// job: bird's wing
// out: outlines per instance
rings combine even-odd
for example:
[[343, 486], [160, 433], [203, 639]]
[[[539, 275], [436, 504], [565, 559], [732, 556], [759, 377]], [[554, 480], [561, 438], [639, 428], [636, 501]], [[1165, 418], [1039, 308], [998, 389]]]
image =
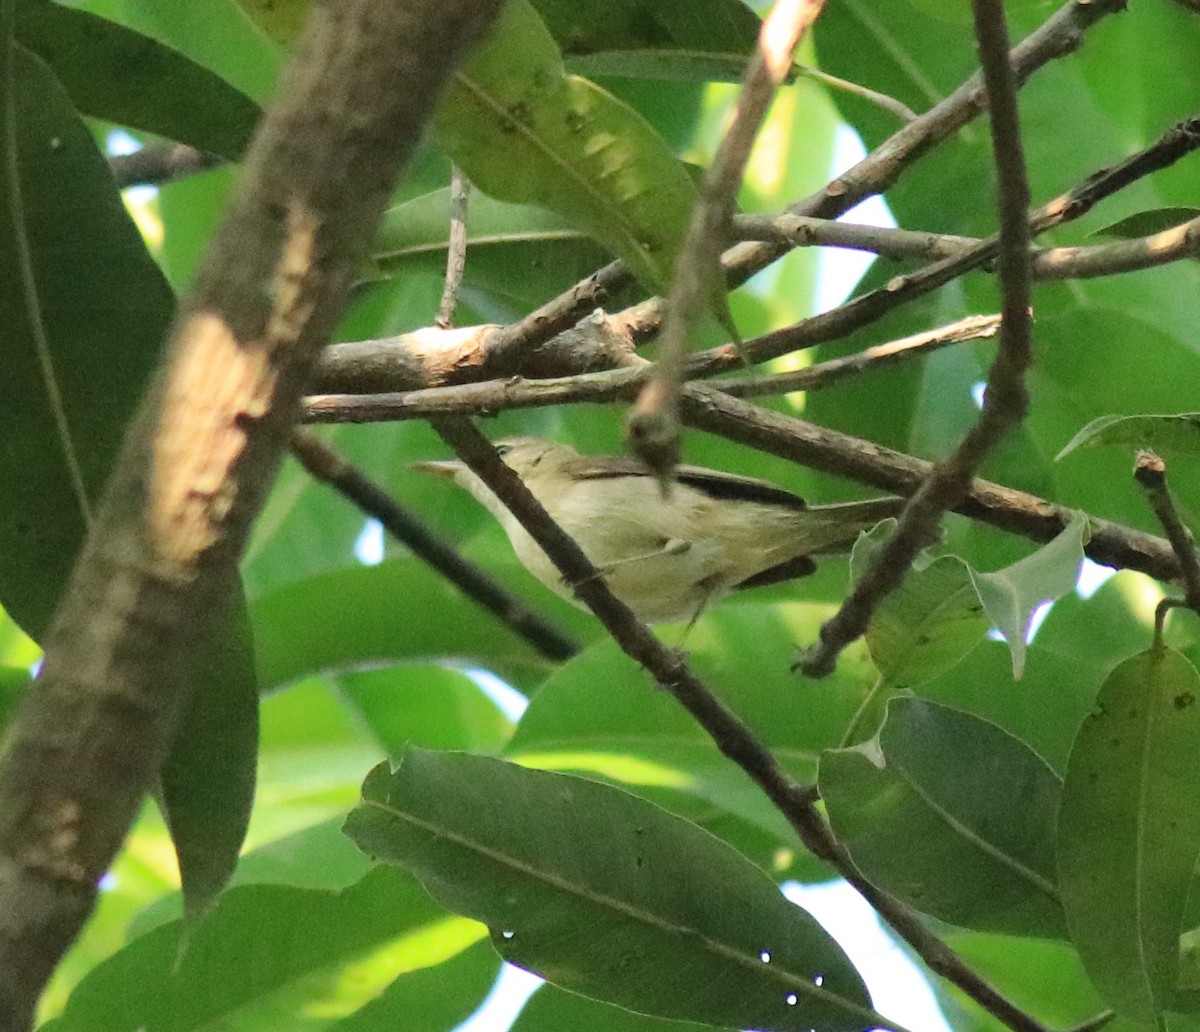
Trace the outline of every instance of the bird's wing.
[[[674, 479], [716, 500], [739, 500], [779, 506], [795, 510], [807, 509], [804, 499], [767, 481], [683, 464], [674, 469]], [[626, 477], [654, 477], [654, 473], [638, 460], [613, 457], [598, 461], [585, 456], [564, 461], [561, 468], [564, 473], [582, 480], [611, 479]]]

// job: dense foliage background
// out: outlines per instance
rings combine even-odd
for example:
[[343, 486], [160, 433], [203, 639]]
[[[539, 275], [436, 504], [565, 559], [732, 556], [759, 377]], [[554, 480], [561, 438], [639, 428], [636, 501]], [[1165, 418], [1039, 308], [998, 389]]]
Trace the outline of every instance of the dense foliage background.
[[[283, 470], [242, 565], [245, 603], [196, 662], [197, 696], [164, 776], [165, 805], [188, 885], [190, 919], [183, 923], [176, 852], [160, 809], [150, 802], [106, 882], [98, 910], [43, 1000], [54, 1029], [454, 1028], [482, 1003], [506, 955], [548, 977], [513, 1029], [667, 1030], [686, 1018], [721, 1027], [853, 1029], [881, 1022], [840, 950], [771, 886], [836, 876], [801, 848], [786, 821], [672, 700], [584, 615], [541, 588], [516, 564], [500, 531], [467, 496], [406, 467], [446, 448], [421, 420], [323, 429], [324, 439], [580, 642], [568, 662], [542, 657], [293, 462]], [[685, 641], [697, 671], [802, 783], [818, 783], [832, 827], [864, 875], [911, 906], [986, 979], [1048, 1027], [1070, 1027], [1115, 1009], [1110, 1028], [1193, 1027], [1200, 1005], [1189, 883], [1200, 848], [1195, 614], [1176, 612], [1153, 648], [1154, 608], [1164, 589], [1141, 573], [1120, 572], [1086, 600], [1072, 589], [1088, 533], [1082, 518], [1046, 547], [951, 515], [937, 559], [912, 574], [828, 680], [810, 683], [788, 669], [847, 591], [847, 563], [829, 560], [813, 578], [737, 597], [705, 614]], [[12, 96], [0, 129], [6, 225], [0, 236], [0, 305], [5, 343], [0, 394], [0, 684], [6, 711], [21, 694], [126, 421], [152, 368], [177, 293], [186, 287], [238, 176], [237, 160], [284, 61], [288, 5], [151, 0], [17, 3]], [[610, 313], [665, 287], [691, 203], [686, 163], [710, 161], [757, 30], [757, 16], [737, 0], [514, 1], [497, 42], [456, 85], [389, 211], [338, 339], [383, 338], [431, 325], [443, 286], [451, 155], [475, 183], [458, 324], [513, 322], [620, 254], [642, 279], [606, 302]], [[1200, 378], [1196, 261], [1192, 259], [1119, 276], [1038, 284], [1030, 416], [981, 474], [1086, 514], [1161, 532], [1129, 470], [1133, 445], [1152, 442], [1164, 455], [1186, 520], [1200, 502], [1191, 424], [1147, 423], [1055, 460], [1088, 421], [1105, 415], [1188, 413]], [[1043, 203], [1151, 143], [1200, 108], [1200, 17], [1172, 0], [1135, 0], [1128, 11], [1098, 20], [1076, 51], [1037, 70], [1019, 96], [1034, 204]], [[926, 111], [977, 70], [969, 7], [958, 0], [828, 0], [801, 63]], [[973, 422], [994, 341], [978, 341], [817, 392], [772, 400], [771, 407], [920, 457], [944, 457]], [[839, 135], [853, 130], [870, 151], [901, 127], [894, 111], [803, 74], [782, 91], [762, 132], [739, 200], [743, 212], [775, 212], [827, 184]], [[977, 119], [909, 167], [884, 196], [900, 227], [975, 238], [995, 231], [992, 159], [985, 122]], [[1039, 240], [1045, 246], [1101, 243], [1194, 218], [1200, 208], [1196, 157], [1184, 157]], [[595, 104], [595, 122], [529, 148], [470, 110], [472, 88], [522, 91], [562, 54], [572, 103]], [[784, 359], [778, 368], [805, 364], [998, 308], [995, 278], [981, 270], [906, 305], [846, 339]], [[817, 311], [818, 249], [797, 249], [730, 296], [733, 319], [745, 339], [801, 320]], [[499, 414], [483, 426], [490, 437], [533, 432], [600, 455], [621, 450], [622, 407], [574, 405]], [[818, 501], [871, 495], [871, 489], [698, 433], [686, 436], [686, 461], [772, 479]], [[217, 167], [118, 197], [104, 154], [163, 137], [219, 156]], [[955, 987], [935, 984], [957, 1032], [1000, 1026]], [[1057, 10], [1045, 0], [1007, 2], [1014, 40], [1032, 32]], [[631, 168], [659, 187], [648, 204], [605, 193], [611, 175]], [[349, 830], [391, 866], [371, 862], [341, 830], [373, 767], [406, 756], [399, 776], [376, 770]], [[605, 149], [614, 164], [562, 173], [562, 156]], [[857, 290], [880, 286], [908, 265], [878, 259]], [[1030, 611], [1059, 598], [1022, 655]], [[243, 856], [217, 898], [250, 814]], [[696, 346], [722, 342], [714, 324]], [[1115, 731], [1104, 716], [1135, 714]]]

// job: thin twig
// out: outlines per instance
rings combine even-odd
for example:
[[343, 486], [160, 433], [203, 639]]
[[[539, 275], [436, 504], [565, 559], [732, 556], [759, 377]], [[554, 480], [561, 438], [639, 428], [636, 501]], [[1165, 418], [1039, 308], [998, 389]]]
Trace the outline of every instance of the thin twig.
[[825, 0], [777, 0], [760, 29], [758, 45], [745, 75], [734, 116], [708, 171], [674, 271], [656, 366], [626, 423], [630, 443], [648, 465], [664, 477], [670, 474], [680, 455], [678, 400], [690, 334], [706, 309], [712, 305], [715, 291], [721, 290], [720, 255], [738, 191], [757, 134], [778, 86], [787, 78], [796, 46], [819, 14]]
[[826, 246], [862, 251], [888, 258], [935, 260], [957, 255], [980, 242], [975, 238], [801, 216], [785, 212], [777, 215], [735, 215], [732, 221], [733, 231], [738, 239], [783, 243], [797, 247]]
[[924, 356], [948, 346], [993, 337], [1000, 329], [1001, 319], [1000, 315], [975, 315], [939, 328], [867, 348], [860, 352], [789, 372], [717, 381], [714, 385], [728, 395], [741, 398], [822, 389], [836, 384], [850, 377], [880, 370], [901, 362]]
[[1179, 562], [1186, 594], [1183, 604], [1195, 609], [1200, 607], [1200, 562], [1192, 532], [1182, 521], [1167, 482], [1166, 465], [1158, 455], [1149, 450], [1140, 450], [1135, 458], [1134, 477], [1145, 491], [1151, 508], [1162, 526]]
[[[836, 339], [879, 320], [883, 315], [926, 294], [969, 271], [996, 259], [1001, 238], [997, 234], [976, 242], [959, 253], [933, 263], [913, 273], [894, 276], [887, 284], [829, 311], [748, 341], [739, 350], [727, 345], [694, 354], [687, 363], [687, 378], [698, 378], [779, 357], [791, 351]], [[1029, 215], [1022, 211], [1022, 220], [1027, 222], [1023, 260], [1028, 265], [1028, 238], [1080, 217], [1101, 201], [1144, 176], [1163, 169], [1200, 147], [1200, 115], [1172, 126], [1162, 137], [1146, 148], [1114, 165], [1098, 170], [1073, 189], [1048, 202]]]
[[897, 99], [853, 82], [829, 74], [812, 67], [794, 64], [793, 69], [797, 75], [822, 83], [832, 89], [854, 95], [886, 111], [906, 123], [915, 120], [918, 116], [914, 111]]
[[938, 466], [906, 506], [897, 526], [833, 617], [821, 626], [819, 641], [808, 650], [797, 666], [809, 677], [823, 677], [831, 673], [842, 650], [862, 634], [880, 601], [900, 584], [920, 550], [936, 541], [942, 516], [966, 495], [976, 470], [1001, 440], [1024, 419], [1029, 403], [1023, 376], [1032, 360], [1029, 195], [1016, 100], [1017, 85], [1007, 58], [1008, 40], [1002, 0], [972, 0], [975, 28], [990, 104], [990, 122], [998, 184], [999, 231], [998, 261], [1003, 300], [999, 347], [988, 376], [982, 413], [953, 454]]
[[131, 154], [110, 156], [107, 162], [119, 189], [142, 185], [155, 186], [211, 169], [223, 164], [223, 158], [177, 142], [145, 147]]
[[702, 726], [722, 753], [745, 771], [783, 814], [809, 850], [832, 865], [850, 883], [935, 972], [942, 975], [1015, 1032], [1046, 1032], [1045, 1028], [983, 981], [954, 951], [934, 936], [911, 910], [864, 879], [814, 804], [810, 787], [799, 784], [780, 765], [743, 720], [708, 689], [690, 669], [683, 654], [667, 648], [612, 593], [577, 544], [549, 516], [516, 475], [472, 425], [462, 417], [445, 417], [432, 421], [436, 431], [503, 502], [537, 542], [627, 655], [643, 666]]
[[1034, 251], [1032, 271], [1035, 279], [1042, 280], [1102, 277], [1155, 267], [1186, 259], [1200, 258], [1200, 218], [1196, 218], [1146, 237], [1087, 247], [1064, 247]]
[[293, 431], [290, 443], [291, 452], [312, 476], [333, 488], [365, 514], [378, 520], [384, 528], [472, 600], [492, 614], [546, 658], [556, 661], [565, 661], [578, 653], [580, 647], [528, 604], [494, 581], [489, 575], [428, 529], [422, 521], [400, 505], [362, 472], [346, 461], [310, 431], [300, 428]]
[[467, 217], [470, 183], [460, 168], [456, 164], [452, 170], [450, 197], [450, 221], [447, 254], [447, 265], [444, 287], [435, 324], [439, 329], [449, 329], [454, 325], [453, 316], [456, 306], [465, 268], [467, 244]]
[[[960, 255], [981, 243], [981, 239], [786, 215], [771, 216], [734, 216], [734, 229], [741, 239], [788, 241], [796, 246], [825, 246], [857, 250], [891, 259], [915, 258], [933, 260]], [[1200, 217], [1144, 237], [1088, 247], [1070, 246], [1031, 249], [1033, 279], [1038, 280], [1059, 280], [1108, 276], [1162, 265], [1200, 256]]]

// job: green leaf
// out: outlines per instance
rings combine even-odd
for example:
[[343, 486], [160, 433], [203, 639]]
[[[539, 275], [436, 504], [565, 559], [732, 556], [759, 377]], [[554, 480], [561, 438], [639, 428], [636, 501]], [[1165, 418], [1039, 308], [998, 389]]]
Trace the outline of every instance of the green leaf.
[[[433, 255], [443, 264], [448, 246], [448, 229], [450, 222], [450, 189], [444, 188], [393, 206], [387, 211], [371, 246], [371, 257], [377, 268], [389, 275], [394, 275], [415, 259]], [[581, 239], [584, 235], [565, 218], [540, 208], [506, 203], [478, 193], [470, 198], [467, 222], [467, 243], [473, 259], [481, 249], [503, 249], [512, 245]]]
[[1068, 762], [1058, 829], [1059, 884], [1071, 935], [1096, 986], [1118, 1012], [1153, 1026], [1172, 1005], [1178, 977], [1179, 939], [1185, 900], [1200, 854], [1200, 780], [1195, 777], [1195, 758], [1200, 749], [1200, 676], [1184, 655], [1157, 645], [1123, 662], [1110, 674], [1077, 737]]
[[582, 778], [528, 770], [490, 758], [409, 750], [395, 774], [382, 764], [366, 779], [363, 803], [348, 817], [347, 832], [363, 850], [412, 869], [432, 893], [449, 907], [488, 923], [501, 955], [564, 988], [646, 1014], [763, 1030], [868, 1029], [884, 1021], [870, 1009], [864, 987], [843, 953], [809, 916], [787, 902], [768, 878], [736, 852], [693, 825], [623, 791]]
[[1136, 238], [1152, 235], [1174, 227], [1200, 216], [1200, 208], [1172, 206], [1145, 210], [1119, 220], [1099, 230], [1094, 231], [1095, 235], [1107, 236], [1128, 239]]
[[634, 78], [680, 82], [722, 82], [741, 83], [749, 60], [745, 55], [684, 51], [628, 50], [615, 50], [566, 58], [565, 65], [570, 71], [591, 77]]
[[262, 112], [257, 104], [219, 76], [161, 42], [112, 21], [48, 0], [27, 0], [18, 6], [16, 39], [47, 63], [81, 113], [175, 140], [235, 161], [240, 159]]
[[562, 990], [547, 983], [538, 989], [520, 1013], [508, 1032], [563, 1032], [567, 1030], [593, 1030], [597, 1032], [711, 1032], [712, 1026], [659, 1018], [639, 1014]]
[[627, 0], [601, 5], [575, 3], [570, 0], [533, 0], [534, 5], [564, 52], [568, 69], [587, 76], [635, 77], [679, 81], [740, 81], [757, 42], [760, 22], [741, 0]]
[[1032, 554], [1001, 570], [990, 573], [981, 573], [969, 567], [972, 583], [989, 616], [1008, 644], [1012, 655], [1014, 681], [1023, 675], [1029, 630], [1035, 609], [1044, 602], [1057, 600], [1075, 589], [1084, 557], [1083, 547], [1089, 536], [1088, 519], [1083, 513], [1077, 513], [1066, 528], [1050, 542]]
[[1149, 448], [1166, 455], [1173, 453], [1193, 458], [1200, 449], [1200, 412], [1174, 414], [1122, 416], [1110, 414], [1093, 420], [1081, 429], [1056, 456], [1056, 462], [1079, 448], [1101, 445], [1116, 445], [1125, 448]]
[[435, 749], [461, 749], [479, 752], [498, 752], [511, 735], [512, 724], [466, 673], [457, 670], [425, 665], [403, 665], [382, 670], [353, 671], [340, 675], [335, 682], [338, 693], [356, 713], [391, 756], [399, 756], [408, 742]]
[[895, 698], [889, 703], [886, 719], [876, 738], [855, 748], [826, 752], [821, 758], [819, 783], [832, 827], [859, 869], [875, 884], [922, 911], [956, 925], [1011, 935], [1064, 936], [1066, 929], [1055, 886], [1054, 835], [1061, 783], [1049, 765], [1025, 744], [996, 725], [971, 714], [915, 698]]
[[535, 203], [562, 215], [622, 256], [645, 285], [660, 291], [666, 288], [698, 193], [685, 169], [642, 117], [588, 80], [565, 74], [557, 45], [528, 0], [510, 0], [485, 43], [456, 75], [436, 118], [435, 129], [442, 146], [478, 187], [497, 199], [517, 203]]
[[533, 5], [566, 54], [590, 54], [600, 51], [645, 49], [668, 53], [678, 50], [749, 55], [757, 43], [760, 21], [741, 0], [617, 0], [601, 5], [579, 3], [572, 0], [533, 0]]
[[[251, 605], [259, 682], [264, 692], [312, 675], [392, 662], [452, 659], [483, 666], [518, 687], [543, 674], [550, 664], [492, 616], [476, 608], [451, 585], [420, 560], [411, 557], [386, 561], [374, 567], [351, 567], [313, 576], [268, 593]], [[456, 619], [447, 619], [447, 613], [457, 613]]]
[[[872, 658], [886, 684], [893, 688], [906, 688], [928, 681], [954, 666], [981, 642], [989, 626], [966, 564], [957, 557], [947, 556], [915, 564], [898, 589], [886, 596], [873, 615], [865, 636]], [[851, 577], [857, 580], [890, 530], [887, 523], [857, 541], [851, 559]]]
[[270, 38], [284, 45], [289, 45], [297, 39], [306, 24], [313, 5], [313, 0], [237, 0], [238, 6], [255, 25]]
[[19, 46], [13, 51], [15, 92], [0, 119], [0, 192], [4, 224], [0, 229], [0, 323], [5, 329], [4, 369], [0, 382], [0, 481], [8, 485], [0, 512], [0, 599], [12, 618], [35, 639], [44, 633], [83, 540], [87, 513], [99, 495], [129, 419], [153, 368], [174, 307], [172, 294], [126, 212], [104, 160], [59, 83], [41, 60]]
[[230, 890], [189, 938], [186, 951], [179, 955], [181, 925], [176, 921], [139, 937], [92, 971], [76, 989], [54, 1030], [183, 1032], [188, 1029], [287, 1029], [316, 1032], [351, 1016], [351, 1027], [393, 1028], [410, 1007], [401, 1024], [433, 1032], [452, 1029], [474, 1010], [495, 978], [497, 963], [490, 949], [467, 950], [484, 932], [477, 924], [449, 916], [432, 903], [412, 878], [396, 870], [377, 869], [342, 893], [265, 885], [243, 886]]
[[221, 613], [204, 639], [184, 660], [190, 689], [187, 704], [178, 721], [169, 753], [161, 773], [162, 802], [179, 863], [186, 909], [195, 918], [211, 906], [233, 872], [245, 836], [254, 796], [258, 746], [258, 689], [250, 624], [240, 580], [234, 580]]

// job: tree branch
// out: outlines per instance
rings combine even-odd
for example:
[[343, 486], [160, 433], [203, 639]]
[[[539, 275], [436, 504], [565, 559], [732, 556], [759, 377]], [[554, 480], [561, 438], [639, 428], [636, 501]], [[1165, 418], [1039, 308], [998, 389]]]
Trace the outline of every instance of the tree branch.
[[262, 124], [247, 157], [242, 189], [214, 240], [169, 338], [168, 355], [131, 427], [97, 518], [48, 635], [42, 673], [6, 731], [0, 766], [0, 1030], [28, 1028], [40, 989], [91, 911], [98, 885], [160, 767], [186, 687], [179, 673], [185, 653], [216, 616], [222, 592], [277, 469], [316, 351], [328, 340], [403, 159], [416, 143], [454, 61], [480, 34], [497, 6], [472, 0], [425, 0], [399, 4], [348, 0], [315, 8], [278, 101]]
[[879, 550], [835, 615], [821, 626], [819, 642], [809, 649], [798, 665], [810, 678], [830, 675], [842, 650], [864, 633], [875, 610], [884, 597], [900, 585], [920, 550], [936, 542], [942, 516], [966, 495], [977, 468], [1006, 435], [1023, 421], [1030, 403], [1023, 377], [1032, 360], [1029, 194], [1017, 107], [1017, 85], [1008, 61], [1008, 34], [1001, 0], [972, 0], [976, 33], [990, 104], [990, 124], [998, 183], [999, 232], [997, 244], [1003, 303], [999, 346], [988, 376], [981, 416], [951, 456], [939, 464], [906, 506], [896, 529]]

